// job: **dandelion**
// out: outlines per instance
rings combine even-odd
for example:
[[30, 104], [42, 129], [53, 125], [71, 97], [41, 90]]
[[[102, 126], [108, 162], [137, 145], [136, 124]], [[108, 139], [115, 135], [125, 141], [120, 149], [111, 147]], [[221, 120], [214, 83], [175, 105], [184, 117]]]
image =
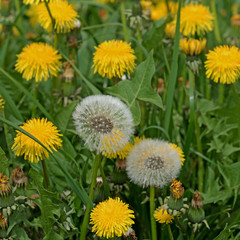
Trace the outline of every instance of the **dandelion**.
[[0, 225], [1, 229], [5, 229], [7, 227], [8, 223], [8, 219], [4, 217], [3, 213], [1, 211], [0, 213]]
[[[23, 0], [24, 5], [25, 4], [29, 4], [34, 5], [41, 3], [39, 2], [44, 2], [45, 0]], [[59, 0], [47, 0], [45, 1], [48, 2], [54, 2], [55, 1], [55, 2]]]
[[165, 31], [165, 35], [166, 33], [167, 37], [173, 39], [175, 36], [176, 22], [175, 20], [171, 21], [170, 23], [166, 24]]
[[[64, 32], [62, 33], [68, 32], [72, 29], [76, 28], [75, 27], [75, 21], [77, 21], [78, 13], [74, 10], [73, 6], [66, 1], [64, 0], [57, 0], [59, 1], [50, 2], [49, 4], [49, 8], [55, 23], [54, 28], [55, 30], [56, 28], [57, 33]], [[50, 32], [52, 29], [52, 21], [49, 15], [49, 13], [44, 3], [40, 3], [42, 4], [39, 4], [36, 10], [38, 15], [38, 21], [43, 28]]]
[[99, 203], [92, 211], [90, 215], [90, 222], [93, 226], [92, 228], [92, 232], [96, 232], [97, 236], [102, 237], [108, 238], [119, 237], [125, 234], [134, 222], [132, 219], [136, 217], [134, 217], [134, 213], [133, 211], [129, 209], [129, 205], [124, 203], [118, 198], [114, 199], [110, 198], [109, 199], [104, 201], [104, 202]]
[[214, 50], [209, 52], [206, 56], [207, 60], [205, 61], [206, 75], [207, 77], [211, 79], [215, 82], [219, 82], [223, 84], [229, 84], [233, 83], [237, 80], [240, 75], [240, 51], [237, 47], [224, 45], [225, 46], [219, 46], [214, 49]]
[[231, 25], [238, 28], [240, 27], [240, 14], [236, 14], [232, 16], [230, 20], [231, 20]]
[[214, 18], [208, 8], [203, 5], [199, 4], [190, 4], [183, 7], [181, 12], [180, 29], [181, 33], [185, 36], [198, 34], [199, 35], [203, 34], [207, 32], [212, 31], [213, 27], [213, 20]]
[[45, 82], [49, 77], [55, 77], [60, 70], [61, 65], [60, 61], [61, 57], [56, 50], [54, 50], [51, 46], [44, 43], [33, 43], [24, 47], [21, 53], [17, 55], [18, 58], [15, 66], [16, 70], [22, 74], [23, 78], [24, 78], [28, 81], [34, 78], [36, 82], [42, 81], [42, 78]]
[[28, 181], [28, 179], [25, 175], [23, 171], [20, 167], [21, 166], [17, 166], [13, 171], [11, 177], [12, 182], [18, 187], [26, 185]]
[[160, 1], [157, 5], [153, 5], [151, 8], [151, 19], [153, 20], [157, 20], [167, 16], [169, 13], [174, 14], [177, 12], [178, 7], [178, 3], [177, 3], [173, 1], [169, 1], [168, 3], [168, 7], [165, 1]]
[[[40, 119], [41, 118], [35, 119], [37, 118], [26, 121], [21, 128], [29, 133], [39, 140], [50, 152], [55, 151], [62, 146], [62, 141], [60, 136], [62, 136], [52, 122], [48, 121], [44, 118]], [[37, 162], [45, 157], [47, 160], [49, 157], [49, 152], [38, 143], [26, 135], [19, 131], [16, 131], [17, 135], [14, 139], [14, 143], [11, 150], [15, 151], [16, 156], [20, 156], [24, 155], [24, 159], [29, 161], [33, 163], [33, 162]]]
[[172, 197], [176, 200], [181, 198], [183, 196], [184, 192], [184, 187], [183, 187], [181, 182], [176, 180], [177, 179], [173, 179], [173, 183], [171, 184], [170, 189]]
[[167, 224], [171, 223], [174, 218], [174, 217], [168, 214], [167, 210], [164, 210], [161, 205], [159, 208], [155, 210], [154, 215], [153, 215], [156, 220], [157, 221], [162, 224]]
[[5, 103], [5, 102], [1, 95], [0, 96], [0, 112], [3, 111]]
[[135, 62], [136, 56], [134, 55], [134, 51], [129, 44], [120, 40], [111, 40], [109, 41], [105, 41], [102, 43], [97, 47], [95, 47], [96, 51], [94, 54], [93, 62], [95, 63], [93, 65], [94, 69], [94, 73], [98, 72], [102, 77], [106, 77], [110, 79], [113, 77], [117, 77], [117, 75], [120, 79], [124, 74], [126, 72], [127, 72], [129, 76], [133, 71], [135, 67]]
[[182, 156], [177, 148], [167, 142], [161, 140], [151, 139], [146, 139], [135, 145], [127, 157], [127, 166], [126, 170], [129, 177], [134, 183], [144, 187], [151, 186], [158, 186], [162, 188], [168, 184], [171, 180], [179, 174], [183, 160]]
[[201, 40], [194, 39], [192, 38], [188, 39], [186, 38], [182, 38], [184, 39], [180, 39], [180, 46], [182, 50], [186, 55], [195, 56], [199, 55], [205, 48], [206, 44], [206, 40], [205, 38]]
[[105, 95], [96, 95], [87, 97], [78, 104], [73, 114], [74, 123], [77, 131], [80, 137], [84, 140], [86, 145], [92, 150], [97, 150], [98, 153], [104, 153], [104, 155], [115, 153], [119, 152], [128, 142], [130, 138], [133, 133], [133, 120], [131, 112], [123, 102], [117, 98], [111, 96]]

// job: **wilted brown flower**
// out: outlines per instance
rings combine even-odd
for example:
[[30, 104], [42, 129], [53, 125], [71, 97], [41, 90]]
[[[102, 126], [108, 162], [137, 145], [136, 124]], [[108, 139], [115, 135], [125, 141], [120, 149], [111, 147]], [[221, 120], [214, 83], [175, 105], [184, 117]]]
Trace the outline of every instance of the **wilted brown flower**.
[[196, 190], [192, 200], [191, 203], [192, 207], [196, 208], [200, 208], [204, 205], [203, 204], [202, 198], [199, 191], [197, 190]]
[[175, 200], [179, 199], [183, 196], [184, 192], [184, 187], [183, 187], [181, 182], [176, 180], [174, 177], [173, 182], [170, 187], [170, 189], [172, 196]]
[[0, 194], [4, 196], [7, 195], [8, 195], [9, 191], [11, 190], [11, 186], [8, 181], [9, 179], [8, 177], [3, 175], [0, 173]]
[[8, 222], [7, 218], [4, 217], [1, 211], [0, 214], [0, 227], [3, 229], [5, 229], [6, 225], [7, 227]]
[[124, 159], [117, 159], [117, 160], [115, 165], [117, 170], [125, 170], [126, 168], [126, 160]]
[[21, 186], [26, 185], [28, 183], [28, 179], [25, 175], [23, 171], [20, 167], [21, 166], [17, 166], [13, 171], [11, 177], [12, 182], [18, 187]]

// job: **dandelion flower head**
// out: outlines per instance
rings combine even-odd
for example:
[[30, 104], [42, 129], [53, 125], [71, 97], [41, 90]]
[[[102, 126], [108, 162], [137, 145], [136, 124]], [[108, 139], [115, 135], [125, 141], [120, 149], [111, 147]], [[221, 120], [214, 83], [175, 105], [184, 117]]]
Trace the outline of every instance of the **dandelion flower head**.
[[4, 217], [3, 213], [1, 211], [0, 214], [0, 227], [3, 229], [7, 228], [8, 223], [8, 219]]
[[162, 224], [168, 224], [172, 222], [174, 218], [174, 217], [168, 214], [167, 210], [164, 210], [161, 205], [159, 208], [155, 210], [154, 215], [153, 215], [156, 220], [157, 221]]
[[180, 30], [183, 35], [186, 36], [198, 34], [199, 35], [212, 31], [213, 27], [213, 21], [214, 17], [206, 6], [199, 4], [189, 4], [185, 6], [184, 6], [181, 11]]
[[154, 186], [164, 187], [169, 184], [171, 180], [179, 174], [182, 164], [183, 160], [182, 155], [179, 150], [171, 144], [162, 140], [152, 139], [146, 139], [135, 145], [128, 155], [127, 160], [126, 166], [127, 173], [131, 181], [143, 187]]
[[[169, 1], [168, 3], [168, 7], [165, 0], [163, 2], [162, 0], [156, 5], [152, 5], [151, 8], [151, 19], [154, 20], [158, 20], [162, 18], [167, 16], [169, 13], [174, 14], [177, 12], [178, 7], [178, 3], [177, 3], [173, 1]], [[168, 9], [169, 6], [169, 11]]]
[[205, 48], [206, 44], [206, 40], [205, 38], [201, 40], [190, 38], [191, 39], [184, 38], [182, 39], [180, 39], [180, 43], [179, 43], [182, 50], [186, 55], [195, 56], [199, 55]]
[[6, 176], [0, 173], [0, 195], [6, 196], [10, 191], [11, 190], [11, 186], [8, 180], [10, 179]]
[[106, 77], [110, 79], [114, 77], [118, 77], [121, 78], [124, 74], [126, 72], [130, 75], [133, 71], [135, 67], [135, 62], [136, 56], [134, 55], [134, 51], [129, 44], [121, 40], [112, 40], [108, 41], [105, 41], [98, 46], [94, 48], [97, 50], [95, 51], [93, 61], [94, 73], [98, 72], [102, 77]]
[[[77, 13], [71, 4], [64, 0], [57, 0], [59, 1], [50, 2], [49, 4], [49, 8], [51, 12], [53, 18], [55, 22], [54, 29], [56, 29], [57, 33], [62, 33], [69, 32], [70, 30], [75, 28], [75, 23], [73, 22], [77, 21], [78, 14]], [[37, 8], [36, 10], [38, 15], [38, 21], [43, 28], [50, 32], [52, 29], [52, 21], [50, 17], [47, 9], [44, 3], [40, 3]]]
[[77, 131], [80, 137], [84, 140], [86, 145], [92, 150], [106, 154], [116, 153], [122, 149], [128, 142], [130, 138], [134, 131], [133, 126], [133, 118], [131, 113], [127, 106], [118, 98], [106, 95], [94, 95], [85, 98], [78, 104], [73, 114], [74, 123]]
[[0, 111], [3, 111], [5, 103], [5, 102], [1, 95], [0, 96]]
[[229, 84], [233, 83], [238, 80], [238, 79], [240, 75], [240, 51], [237, 47], [224, 45], [225, 46], [220, 46], [216, 47], [213, 51], [209, 51], [209, 52], [206, 56], [207, 60], [205, 61], [206, 75], [207, 77], [211, 79], [215, 82], [217, 83], [219, 82], [223, 84]]
[[100, 203], [94, 208], [90, 214], [90, 224], [94, 225], [93, 226], [91, 231], [96, 232], [97, 236], [102, 237], [108, 238], [119, 237], [125, 234], [134, 222], [132, 219], [136, 217], [134, 217], [134, 213], [131, 209], [130, 211], [128, 204], [123, 203], [119, 198], [114, 199], [110, 198], [109, 199], [104, 201]]
[[[58, 129], [53, 124], [53, 123], [44, 118], [40, 119], [41, 118], [35, 119], [37, 118], [26, 121], [21, 128], [29, 133], [39, 140], [50, 152], [55, 151], [62, 146], [62, 141], [60, 137], [63, 134], [60, 134]], [[45, 157], [47, 160], [49, 157], [49, 152], [39, 144], [32, 139], [26, 135], [19, 131], [16, 131], [17, 135], [14, 140], [14, 143], [11, 150], [15, 151], [16, 156], [20, 156], [24, 155], [24, 159], [29, 161], [33, 163], [33, 162], [37, 162]]]
[[18, 58], [15, 66], [16, 70], [22, 74], [23, 78], [24, 78], [28, 81], [34, 78], [36, 82], [43, 81], [41, 80], [47, 81], [48, 77], [52, 77], [57, 76], [58, 72], [60, 71], [61, 63], [60, 61], [61, 57], [55, 49], [49, 45], [48, 45], [44, 43], [33, 43], [24, 47], [21, 53], [17, 55]]

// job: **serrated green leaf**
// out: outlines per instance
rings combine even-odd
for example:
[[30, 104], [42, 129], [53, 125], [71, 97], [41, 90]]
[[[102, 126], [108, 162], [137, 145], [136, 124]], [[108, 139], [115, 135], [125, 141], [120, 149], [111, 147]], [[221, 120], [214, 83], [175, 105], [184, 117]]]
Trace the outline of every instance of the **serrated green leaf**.
[[132, 80], [127, 80], [119, 82], [118, 84], [112, 87], [108, 87], [106, 91], [110, 94], [120, 98], [126, 103], [132, 112], [134, 118], [134, 122], [136, 125], [139, 124], [141, 115], [139, 104], [137, 100], [140, 100], [145, 102], [149, 102], [161, 108], [163, 107], [161, 98], [154, 90], [151, 85], [151, 80], [153, 75], [155, 71], [155, 67], [153, 57], [153, 52], [151, 52], [146, 60], [143, 62], [136, 68], [134, 76]]
[[9, 164], [9, 162], [5, 154], [5, 153], [1, 147], [0, 148], [0, 172], [3, 173], [4, 173], [7, 168], [8, 168]]

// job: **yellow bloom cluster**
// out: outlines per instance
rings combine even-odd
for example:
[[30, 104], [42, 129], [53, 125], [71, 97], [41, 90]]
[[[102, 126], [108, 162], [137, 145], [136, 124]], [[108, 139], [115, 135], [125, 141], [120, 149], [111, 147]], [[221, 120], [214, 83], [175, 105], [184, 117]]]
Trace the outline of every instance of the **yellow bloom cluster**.
[[205, 48], [206, 44], [206, 40], [205, 38], [201, 40], [194, 39], [192, 38], [188, 39], [186, 38], [182, 38], [184, 39], [180, 39], [180, 46], [182, 50], [186, 55], [195, 56], [200, 54]]

